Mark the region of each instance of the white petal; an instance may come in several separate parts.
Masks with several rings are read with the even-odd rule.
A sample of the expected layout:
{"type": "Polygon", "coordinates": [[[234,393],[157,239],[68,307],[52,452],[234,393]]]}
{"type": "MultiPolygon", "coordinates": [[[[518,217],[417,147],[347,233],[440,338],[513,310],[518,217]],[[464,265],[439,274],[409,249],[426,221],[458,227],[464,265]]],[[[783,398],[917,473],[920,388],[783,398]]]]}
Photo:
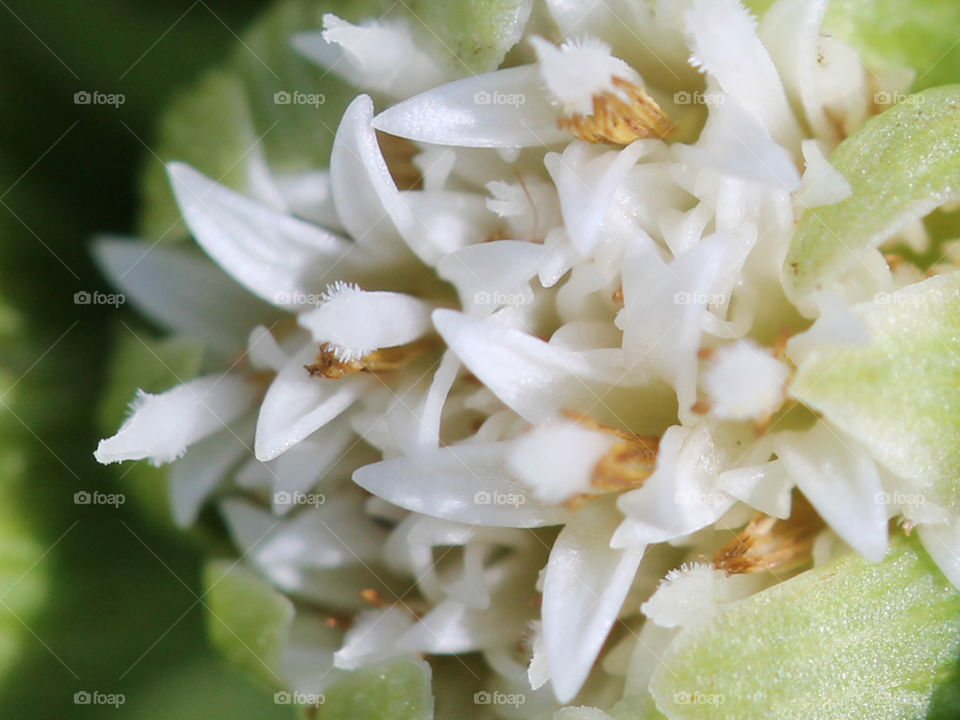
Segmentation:
{"type": "Polygon", "coordinates": [[[800,143],[800,130],[790,109],[776,68],[757,35],[755,21],[738,0],[694,0],[692,9],[686,15],[688,33],[693,51],[692,63],[714,77],[723,91],[734,98],[743,108],[763,124],[772,137],[781,145],[792,148],[800,143]]]}
{"type": "Polygon", "coordinates": [[[717,417],[725,419],[742,420],[767,417],[779,408],[784,400],[786,383],[790,373],[789,367],[751,341],[740,341],[718,347],[707,362],[702,377],[703,386],[711,405],[710,412],[717,417]]]}
{"type": "Polygon", "coordinates": [[[409,25],[404,20],[388,18],[372,19],[355,26],[328,12],[324,17],[324,31],[320,33],[305,33],[293,37],[293,44],[301,53],[345,79],[352,86],[385,94],[397,98],[402,98],[441,84],[448,79],[437,61],[419,47],[409,25]]]}
{"type": "Polygon", "coordinates": [[[507,458],[507,464],[513,475],[530,487],[534,496],[547,503],[561,503],[572,496],[590,491],[592,472],[596,463],[612,446],[617,439],[612,435],[589,429],[577,422],[561,418],[549,421],[536,427],[519,438],[507,458]]]}
{"type": "Polygon", "coordinates": [[[710,168],[723,174],[763,183],[785,192],[792,192],[799,188],[801,179],[790,154],[780,145],[775,143],[763,125],[732,98],[721,95],[724,100],[711,108],[709,119],[696,145],[676,145],[675,150],[679,158],[687,162],[710,168]]]}
{"type": "Polygon", "coordinates": [[[593,115],[593,96],[604,93],[620,94],[613,82],[613,78],[618,77],[636,84],[639,80],[637,73],[621,59],[612,56],[608,45],[590,36],[579,40],[568,41],[559,47],[541,37],[533,36],[530,41],[538,57],[537,68],[547,90],[554,102],[565,113],[587,115],[593,115]]]}
{"type": "Polygon", "coordinates": [[[523,633],[530,618],[529,604],[533,594],[533,577],[527,559],[515,557],[492,566],[485,573],[486,582],[493,590],[494,597],[488,610],[478,610],[453,600],[441,601],[404,635],[401,641],[403,647],[416,652],[451,654],[491,648],[517,642],[523,633]]]}
{"type": "Polygon", "coordinates": [[[562,154],[550,153],[543,159],[546,167],[557,187],[564,223],[571,240],[581,254],[589,253],[598,239],[603,221],[612,204],[616,190],[640,157],[651,150],[657,141],[639,140],[620,150],[607,151],[598,154],[593,146],[578,142],[571,143],[562,154]]]}
{"type": "Polygon", "coordinates": [[[927,552],[947,578],[955,587],[960,588],[960,520],[955,519],[949,523],[934,525],[921,525],[918,530],[920,538],[927,552]]]}
{"type": "Polygon", "coordinates": [[[170,497],[174,521],[181,527],[186,528],[193,524],[203,504],[216,487],[223,481],[229,470],[238,464],[249,451],[249,442],[252,437],[253,424],[251,418],[248,424],[245,420],[243,428],[227,428],[193,445],[186,455],[173,463],[170,470],[170,497]]]}
{"type": "Polygon", "coordinates": [[[453,445],[410,457],[387,460],[360,468],[352,475],[355,482],[369,492],[411,511],[464,523],[505,527],[535,527],[561,523],[568,516],[564,510],[542,506],[527,494],[523,485],[507,476],[504,458],[509,447],[507,443],[453,445]]]}
{"type": "Polygon", "coordinates": [[[719,470],[719,457],[710,430],[703,424],[691,429],[679,426],[670,427],[661,439],[658,451],[656,470],[646,481],[642,487],[620,496],[618,505],[626,518],[613,536],[613,547],[640,546],[679,538],[716,522],[734,503],[734,499],[714,486],[719,470]]]}
{"type": "Polygon", "coordinates": [[[385,538],[384,533],[373,520],[362,515],[362,497],[355,495],[326,498],[325,503],[307,509],[287,519],[278,519],[269,512],[245,500],[230,497],[222,503],[221,510],[231,534],[244,555],[263,568],[326,569],[376,561],[385,538]]]}
{"type": "Polygon", "coordinates": [[[652,621],[663,628],[686,627],[706,622],[719,610],[721,605],[747,596],[760,586],[752,577],[741,575],[730,575],[707,564],[698,563],[670,571],[655,592],[640,609],[652,621]]]}
{"type": "Polygon", "coordinates": [[[367,292],[354,285],[338,283],[328,288],[321,305],[315,310],[303,313],[298,318],[298,323],[310,332],[314,342],[330,342],[341,360],[356,360],[378,349],[402,345],[415,341],[432,329],[430,318],[431,306],[424,301],[406,294],[390,292],[367,292]]]}
{"type": "Polygon", "coordinates": [[[130,460],[148,459],[151,464],[158,466],[183,456],[188,446],[224,428],[238,418],[250,405],[254,396],[254,389],[240,377],[232,375],[207,375],[187,382],[161,394],[153,395],[140,391],[131,406],[131,413],[115,435],[100,442],[94,455],[98,461],[105,464],[130,460]]]}
{"type": "Polygon", "coordinates": [[[597,369],[583,354],[555,347],[524,332],[448,310],[436,310],[433,315],[434,323],[447,345],[479,379],[505,403],[529,422],[534,423],[548,418],[564,408],[574,408],[586,401],[588,407],[599,395],[590,387],[589,380],[602,379],[597,369]]]}
{"type": "Polygon", "coordinates": [[[272,382],[262,402],[257,424],[255,449],[257,459],[264,462],[275,458],[335,418],[355,401],[371,383],[371,378],[355,376],[335,380],[310,376],[304,366],[312,362],[316,354],[316,349],[308,344],[293,356],[272,382]]]}
{"type": "Polygon", "coordinates": [[[397,646],[398,639],[415,623],[415,616],[408,610],[399,606],[392,606],[381,610],[370,610],[359,613],[353,620],[353,624],[346,634],[342,648],[335,653],[334,660],[336,667],[352,671],[364,665],[382,661],[407,652],[397,646]]]}
{"type": "Polygon", "coordinates": [[[777,434],[774,443],[775,451],[799,488],[821,516],[841,538],[871,561],[879,561],[885,555],[887,548],[887,511],[882,503],[883,489],[877,467],[864,447],[824,421],[819,421],[806,431],[789,431],[777,434]]]}
{"type": "Polygon", "coordinates": [[[345,269],[341,261],[352,247],[345,239],[303,221],[279,212],[216,183],[188,166],[172,162],[168,167],[173,189],[185,221],[199,244],[227,272],[256,295],[279,307],[294,308],[307,302],[306,298],[319,287],[340,277],[345,269]],[[329,276],[335,270],[337,275],[329,276]]]}
{"type": "Polygon", "coordinates": [[[697,353],[699,349],[703,320],[709,305],[715,302],[714,284],[719,274],[725,256],[724,237],[712,236],[668,264],[662,260],[657,249],[648,238],[631,246],[624,261],[623,280],[624,307],[615,322],[623,331],[623,348],[629,360],[650,369],[672,385],[677,391],[681,414],[686,413],[696,398],[697,353]]]}
{"type": "Polygon", "coordinates": [[[249,335],[247,345],[247,356],[252,366],[257,369],[279,372],[289,359],[287,355],[267,328],[261,325],[254,328],[249,335]]]}
{"type": "Polygon", "coordinates": [[[805,209],[833,204],[842,201],[852,193],[852,188],[846,178],[831,165],[815,140],[804,140],[802,144],[802,151],[805,162],[805,169],[800,190],[796,195],[796,202],[805,209]]]}
{"type": "MultiPolygon", "coordinates": [[[[820,46],[821,24],[828,5],[828,0],[779,0],[765,13],[759,29],[760,36],[776,64],[785,87],[795,106],[802,107],[808,123],[816,137],[838,140],[836,127],[832,126],[825,112],[823,95],[820,91],[818,77],[827,64],[820,46]]],[[[854,92],[863,89],[851,81],[849,91],[854,92]]]]}
{"type": "Polygon", "coordinates": [[[111,238],[100,238],[94,244],[94,252],[98,265],[113,285],[122,290],[139,312],[170,330],[202,340],[223,353],[235,353],[240,350],[251,324],[267,322],[276,311],[254,298],[207,258],[162,245],[111,238]]]}
{"type": "Polygon", "coordinates": [[[330,163],[333,195],[339,217],[357,244],[382,261],[393,260],[402,261],[410,254],[401,239],[404,235],[412,236],[417,227],[409,206],[402,198],[389,171],[371,122],[373,115],[373,102],[367,95],[361,95],[350,104],[342,117],[333,146],[330,163]]]}
{"type": "Polygon", "coordinates": [[[332,196],[330,174],[328,170],[313,170],[294,174],[277,174],[273,178],[278,191],[290,213],[334,232],[342,232],[344,229],[337,215],[332,196]]]}
{"type": "Polygon", "coordinates": [[[500,240],[469,245],[442,258],[437,265],[437,273],[456,287],[462,303],[466,308],[474,308],[486,314],[505,304],[520,304],[521,300],[532,301],[533,295],[528,283],[537,273],[539,264],[544,256],[544,248],[538,244],[514,240],[500,240]]]}
{"type": "Polygon", "coordinates": [[[643,548],[620,550],[610,548],[611,534],[619,519],[618,513],[610,506],[595,501],[581,509],[559,535],[551,551],[544,580],[542,611],[544,636],[552,684],[557,699],[562,703],[568,702],[576,695],[586,678],[619,612],[643,555],[643,548]]]}
{"type": "Polygon", "coordinates": [[[791,492],[794,486],[793,480],[779,459],[763,464],[737,468],[721,473],[717,480],[717,487],[762,513],[783,519],[789,517],[791,505],[791,492]]]}
{"type": "Polygon", "coordinates": [[[541,88],[541,81],[534,65],[516,67],[470,77],[441,86],[393,106],[374,118],[374,126],[379,130],[401,137],[433,144],[467,147],[504,148],[537,147],[570,140],[570,135],[556,126],[557,114],[546,99],[541,88]]]}
{"type": "Polygon", "coordinates": [[[485,242],[497,229],[498,224],[495,215],[488,209],[484,197],[473,192],[439,191],[405,191],[400,195],[410,208],[415,224],[414,229],[404,235],[408,245],[424,263],[433,266],[446,255],[476,243],[485,242]]]}

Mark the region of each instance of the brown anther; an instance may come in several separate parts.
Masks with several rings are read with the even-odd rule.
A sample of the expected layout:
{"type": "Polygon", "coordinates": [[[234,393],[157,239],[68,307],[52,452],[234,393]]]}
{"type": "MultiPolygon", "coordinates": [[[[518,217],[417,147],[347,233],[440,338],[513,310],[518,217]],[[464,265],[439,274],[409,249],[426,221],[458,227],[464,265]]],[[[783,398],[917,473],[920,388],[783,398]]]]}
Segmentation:
{"type": "Polygon", "coordinates": [[[419,149],[412,141],[382,132],[376,131],[377,138],[385,161],[389,171],[399,190],[422,190],[422,176],[412,159],[419,153],[419,149]]]}
{"type": "Polygon", "coordinates": [[[700,347],[697,352],[697,356],[699,360],[708,360],[712,358],[715,354],[716,350],[712,347],[700,347]]]}
{"type": "Polygon", "coordinates": [[[894,254],[885,254],[884,258],[888,265],[891,270],[895,270],[899,268],[906,260],[902,255],[894,254]]]}
{"type": "Polygon", "coordinates": [[[387,602],[379,591],[371,588],[369,588],[360,590],[360,595],[363,600],[370,605],[376,608],[383,608],[389,606],[387,602]]]}
{"type": "MultiPolygon", "coordinates": [[[[612,435],[619,439],[594,465],[591,478],[591,488],[600,493],[616,492],[640,487],[654,471],[660,438],[635,434],[600,424],[586,415],[564,410],[564,416],[590,429],[612,435]]],[[[591,498],[589,494],[574,496],[567,501],[570,507],[575,509],[591,498]]]]}
{"type": "Polygon", "coordinates": [[[619,305],[624,305],[624,296],[623,287],[621,286],[613,293],[612,298],[613,302],[619,305]]]}
{"type": "Polygon", "coordinates": [[[405,367],[431,347],[431,341],[424,339],[405,345],[380,349],[368,354],[357,360],[340,360],[329,343],[322,343],[313,364],[304,366],[311,376],[332,379],[339,379],[347,375],[365,372],[385,372],[405,367]]]}
{"type": "Polygon", "coordinates": [[[638,139],[667,136],[673,127],[669,119],[653,98],[643,89],[623,78],[615,77],[611,81],[621,92],[604,91],[593,96],[593,113],[588,116],[577,113],[560,117],[557,125],[579,138],[588,142],[602,142],[625,146],[638,139]]]}
{"type": "Polygon", "coordinates": [[[711,408],[709,401],[702,399],[698,399],[691,407],[691,411],[695,414],[699,415],[703,415],[708,414],[711,408]]]}
{"type": "Polygon", "coordinates": [[[799,494],[794,494],[790,518],[781,520],[759,512],[734,539],[715,553],[713,561],[714,567],[725,571],[729,574],[740,574],[776,570],[781,573],[790,573],[811,563],[813,543],[817,534],[824,526],[823,521],[805,498],[799,494]]]}
{"type": "Polygon", "coordinates": [[[783,362],[789,363],[786,353],[787,344],[792,335],[789,329],[785,327],[781,329],[781,330],[773,346],[773,356],[777,359],[783,362]]]}

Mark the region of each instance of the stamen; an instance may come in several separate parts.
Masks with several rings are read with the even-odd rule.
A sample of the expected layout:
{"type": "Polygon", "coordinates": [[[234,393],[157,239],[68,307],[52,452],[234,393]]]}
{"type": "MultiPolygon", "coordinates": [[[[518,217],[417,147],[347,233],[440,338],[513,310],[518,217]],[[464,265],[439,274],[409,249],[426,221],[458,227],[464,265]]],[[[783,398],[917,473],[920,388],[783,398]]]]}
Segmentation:
{"type": "Polygon", "coordinates": [[[724,570],[729,574],[740,574],[758,572],[776,569],[783,573],[789,573],[811,563],[813,543],[817,534],[824,526],[824,522],[805,498],[799,494],[794,494],[790,518],[782,520],[758,512],[750,522],[732,541],[716,552],[713,563],[715,568],[724,570]]]}
{"type": "MultiPolygon", "coordinates": [[[[600,493],[618,492],[641,487],[655,469],[659,438],[650,436],[644,436],[603,425],[586,415],[564,410],[564,416],[590,429],[612,435],[620,439],[594,465],[590,483],[592,488],[600,493]]],[[[584,497],[576,496],[570,500],[576,505],[584,497]]]]}
{"type": "Polygon", "coordinates": [[[664,139],[674,127],[668,117],[652,97],[642,88],[623,78],[613,77],[612,84],[622,92],[603,91],[593,96],[593,113],[588,116],[576,113],[560,117],[557,125],[579,138],[588,142],[602,142],[625,146],[638,139],[657,137],[664,139]]]}
{"type": "Polygon", "coordinates": [[[363,356],[359,360],[342,359],[337,347],[329,343],[321,343],[314,363],[303,366],[311,376],[332,379],[339,379],[347,375],[352,375],[364,372],[386,372],[400,369],[409,365],[418,357],[424,354],[433,344],[429,339],[422,339],[406,345],[379,349],[363,356]]]}

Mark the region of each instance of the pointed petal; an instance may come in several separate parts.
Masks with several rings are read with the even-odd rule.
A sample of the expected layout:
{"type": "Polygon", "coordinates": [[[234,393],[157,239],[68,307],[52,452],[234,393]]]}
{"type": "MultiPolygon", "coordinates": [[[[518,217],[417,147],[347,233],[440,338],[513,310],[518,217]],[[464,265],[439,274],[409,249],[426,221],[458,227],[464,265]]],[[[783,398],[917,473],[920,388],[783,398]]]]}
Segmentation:
{"type": "Polygon", "coordinates": [[[643,555],[643,548],[620,550],[610,548],[610,536],[620,517],[612,506],[594,502],[581,509],[559,535],[551,551],[544,582],[542,612],[544,638],[552,683],[556,697],[562,704],[571,701],[584,682],[621,608],[643,555]]]}
{"type": "Polygon", "coordinates": [[[311,377],[304,367],[315,359],[316,351],[313,346],[307,345],[294,355],[272,382],[262,402],[257,423],[255,449],[257,459],[263,462],[274,459],[335,418],[355,401],[369,386],[371,378],[362,377],[349,377],[337,380],[311,377]]]}
{"type": "Polygon", "coordinates": [[[397,136],[431,144],[489,148],[513,148],[545,146],[570,140],[570,135],[557,127],[557,113],[549,104],[540,86],[541,82],[535,66],[527,65],[475,76],[446,84],[391,107],[373,119],[377,129],[397,136]]]}
{"type": "Polygon", "coordinates": [[[577,407],[585,398],[597,399],[587,380],[597,379],[597,368],[580,353],[555,347],[524,332],[448,310],[438,310],[433,313],[434,324],[448,346],[479,379],[505,403],[529,422],[536,423],[556,414],[560,409],[577,407]]]}
{"type": "Polygon", "coordinates": [[[281,308],[294,308],[307,302],[306,297],[327,283],[341,277],[345,269],[340,262],[352,247],[346,240],[303,221],[276,211],[256,201],[223,187],[186,165],[170,163],[168,170],[175,195],[187,224],[199,244],[220,266],[257,296],[281,308]]]}
{"type": "Polygon", "coordinates": [[[508,477],[505,471],[505,456],[509,445],[504,443],[453,445],[410,457],[387,460],[359,468],[353,475],[354,481],[366,490],[390,502],[415,512],[455,521],[486,526],[513,527],[536,527],[561,523],[568,515],[563,509],[546,507],[527,496],[524,486],[508,477]]]}
{"type": "Polygon", "coordinates": [[[201,255],[192,254],[161,245],[104,236],[95,242],[94,253],[98,265],[113,285],[123,291],[138,311],[169,330],[205,341],[210,346],[223,353],[234,353],[242,349],[244,339],[251,324],[267,322],[276,313],[273,309],[254,298],[213,263],[201,255]]]}
{"type": "Polygon", "coordinates": [[[401,239],[404,234],[412,234],[415,228],[415,220],[409,206],[402,198],[391,176],[372,125],[373,103],[367,95],[360,95],[345,110],[336,135],[330,161],[333,197],[340,220],[358,245],[381,259],[401,259],[409,254],[401,239]]]}
{"type": "Polygon", "coordinates": [[[430,314],[432,307],[427,303],[410,295],[392,292],[369,292],[352,285],[338,283],[328,289],[321,307],[298,316],[298,323],[310,332],[314,341],[332,343],[341,359],[356,360],[378,349],[402,345],[415,341],[431,330],[430,314]]]}
{"type": "Polygon", "coordinates": [[[789,431],[777,434],[774,444],[775,451],[788,472],[815,509],[841,538],[871,561],[881,561],[887,550],[887,512],[882,502],[883,489],[877,468],[867,451],[852,438],[843,434],[822,420],[806,431],[789,431]]]}
{"type": "Polygon", "coordinates": [[[222,429],[235,420],[249,407],[254,397],[254,389],[240,377],[232,375],[207,375],[190,381],[161,394],[155,395],[140,392],[131,406],[131,414],[114,436],[100,441],[94,457],[103,464],[133,460],[146,459],[158,466],[178,458],[184,454],[188,446],[222,429]]]}

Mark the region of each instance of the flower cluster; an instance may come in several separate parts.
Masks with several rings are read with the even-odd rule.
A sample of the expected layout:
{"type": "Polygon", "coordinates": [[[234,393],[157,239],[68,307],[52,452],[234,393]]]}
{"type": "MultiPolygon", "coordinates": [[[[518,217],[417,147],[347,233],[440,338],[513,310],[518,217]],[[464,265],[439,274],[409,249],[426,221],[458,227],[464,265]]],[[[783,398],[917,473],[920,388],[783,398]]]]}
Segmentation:
{"type": "Polygon", "coordinates": [[[159,395],[139,393],[123,426],[96,449],[97,460],[170,463],[174,517],[187,527],[207,503],[218,508],[245,563],[297,602],[300,627],[284,650],[283,679],[291,690],[318,694],[343,673],[399,656],[482,653],[486,666],[455,664],[434,683],[470,681],[490,711],[507,714],[521,703],[491,703],[490,697],[522,697],[524,717],[548,717],[569,702],[607,708],[625,692],[642,694],[677,633],[732,603],[852,548],[872,561],[885,557],[890,517],[918,527],[933,556],[956,582],[950,501],[885,457],[846,424],[791,390],[798,368],[830,351],[871,343],[871,319],[861,302],[918,282],[920,270],[867,247],[852,265],[804,289],[790,281],[789,251],[802,214],[847,199],[852,186],[825,158],[876,111],[874,95],[902,91],[899,73],[868,73],[853,50],[820,29],[824,3],[779,2],[760,26],[737,0],[677,0],[622,18],[605,3],[538,2],[502,68],[475,75],[450,67],[400,18],[355,24],[328,14],[322,31],[293,37],[295,48],[361,90],[341,119],[328,169],[294,176],[265,173],[258,197],[229,189],[182,163],[169,164],[169,176],[183,219],[207,256],[113,239],[97,246],[102,264],[135,303],[174,332],[206,340],[208,372],[159,395]]]}

